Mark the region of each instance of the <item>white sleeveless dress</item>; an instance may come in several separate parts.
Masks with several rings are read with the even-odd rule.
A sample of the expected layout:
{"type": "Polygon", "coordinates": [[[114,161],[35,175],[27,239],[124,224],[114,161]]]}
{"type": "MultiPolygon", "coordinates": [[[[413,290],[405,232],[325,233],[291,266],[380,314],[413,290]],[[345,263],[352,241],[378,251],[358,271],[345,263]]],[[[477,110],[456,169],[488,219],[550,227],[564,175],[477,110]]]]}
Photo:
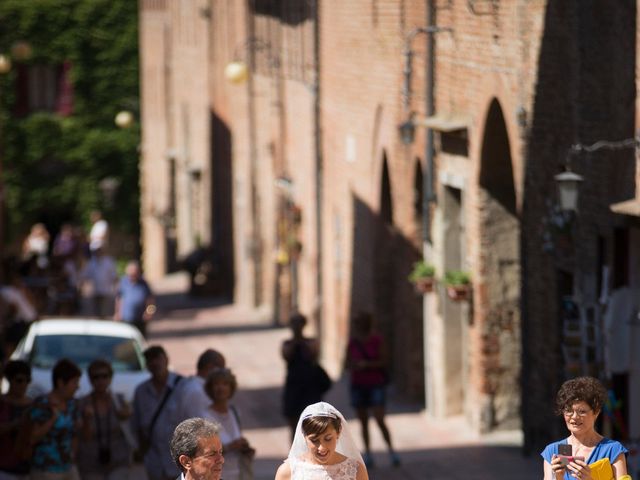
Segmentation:
{"type": "Polygon", "coordinates": [[[348,458],[338,464],[328,465],[314,464],[303,460],[290,458],[289,461],[291,469],[291,480],[354,480],[356,477],[359,463],[356,459],[348,458]]]}

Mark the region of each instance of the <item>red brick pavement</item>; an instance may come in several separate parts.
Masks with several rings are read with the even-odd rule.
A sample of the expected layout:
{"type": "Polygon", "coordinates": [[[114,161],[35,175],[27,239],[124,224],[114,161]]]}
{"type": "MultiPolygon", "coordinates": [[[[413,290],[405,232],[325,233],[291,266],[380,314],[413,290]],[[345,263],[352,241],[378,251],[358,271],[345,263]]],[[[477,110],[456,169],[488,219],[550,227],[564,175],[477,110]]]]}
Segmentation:
{"type": "MultiPolygon", "coordinates": [[[[273,478],[276,468],[287,455],[289,444],[289,432],[280,413],[280,390],[284,377],[284,365],[279,355],[280,344],[288,334],[286,329],[273,326],[263,312],[189,298],[181,293],[185,287],[185,278],[173,275],[154,286],[159,295],[160,316],[150,327],[149,342],[162,344],[167,349],[173,369],[184,374],[193,374],[197,356],[207,347],[217,348],[226,356],[228,365],[236,374],[239,384],[235,400],[242,415],[244,432],[257,451],[255,470],[257,480],[273,478]]],[[[518,446],[518,432],[506,432],[480,437],[467,429],[462,419],[456,418],[445,422],[429,420],[419,406],[404,403],[390,395],[388,422],[396,448],[403,460],[399,468],[391,467],[376,425],[371,425],[375,467],[369,471],[371,480],[420,479],[430,480],[459,479],[469,480],[482,479],[540,479],[542,474],[542,460],[538,457],[524,458],[518,446]]],[[[349,406],[345,379],[338,379],[326,399],[342,411],[358,437],[359,427],[349,406]]]]}

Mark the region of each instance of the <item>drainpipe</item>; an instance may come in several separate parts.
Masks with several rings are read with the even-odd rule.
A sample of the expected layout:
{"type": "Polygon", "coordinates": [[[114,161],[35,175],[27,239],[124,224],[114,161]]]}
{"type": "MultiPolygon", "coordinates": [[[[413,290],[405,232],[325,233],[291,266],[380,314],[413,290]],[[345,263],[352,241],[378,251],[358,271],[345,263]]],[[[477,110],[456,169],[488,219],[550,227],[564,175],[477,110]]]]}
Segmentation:
{"type": "Polygon", "coordinates": [[[320,81],[320,23],[319,0],[313,2],[314,13],[314,25],[313,29],[314,43],[313,51],[314,59],[313,103],[315,162],[316,216],[316,228],[317,258],[316,279],[317,287],[316,294],[315,317],[316,324],[318,331],[318,338],[322,338],[323,278],[322,217],[323,187],[322,181],[323,175],[322,134],[321,128],[320,81]]]}

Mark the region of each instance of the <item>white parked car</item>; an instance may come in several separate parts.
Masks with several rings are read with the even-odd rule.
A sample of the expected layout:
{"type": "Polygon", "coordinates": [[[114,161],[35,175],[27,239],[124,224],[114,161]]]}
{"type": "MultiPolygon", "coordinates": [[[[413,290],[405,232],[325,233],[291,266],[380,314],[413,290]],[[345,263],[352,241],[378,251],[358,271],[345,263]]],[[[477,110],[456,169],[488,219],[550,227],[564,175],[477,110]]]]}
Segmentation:
{"type": "Polygon", "coordinates": [[[83,372],[77,397],[84,395],[92,391],[86,370],[89,364],[95,359],[104,359],[111,363],[114,372],[111,389],[115,393],[121,393],[131,403],[135,388],[140,383],[150,377],[145,367],[143,352],[146,347],[144,339],[137,328],[126,323],[106,320],[79,318],[51,318],[33,322],[11,356],[11,360],[25,360],[32,366],[32,380],[26,393],[33,397],[46,393],[52,389],[52,368],[60,358],[68,358],[77,364],[83,372]]]}

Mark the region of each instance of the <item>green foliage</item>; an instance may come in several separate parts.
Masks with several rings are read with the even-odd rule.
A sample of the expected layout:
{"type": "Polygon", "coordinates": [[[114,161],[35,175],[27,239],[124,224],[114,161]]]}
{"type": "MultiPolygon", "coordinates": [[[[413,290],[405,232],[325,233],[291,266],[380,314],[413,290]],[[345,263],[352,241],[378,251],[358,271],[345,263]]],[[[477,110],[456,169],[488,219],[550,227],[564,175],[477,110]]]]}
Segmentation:
{"type": "Polygon", "coordinates": [[[413,269],[408,277],[410,282],[415,282],[423,278],[430,278],[435,276],[435,268],[433,265],[425,263],[422,259],[421,261],[415,262],[413,266],[413,269]]]}
{"type": "Polygon", "coordinates": [[[13,71],[0,79],[0,122],[2,145],[2,172],[6,195],[7,230],[10,237],[17,238],[23,235],[32,223],[42,220],[55,227],[65,220],[83,224],[93,208],[102,209],[113,228],[134,235],[138,230],[139,197],[138,150],[140,131],[137,125],[125,130],[118,129],[113,122],[117,111],[128,109],[138,116],[138,17],[137,2],[128,0],[4,0],[0,4],[0,51],[7,52],[16,41],[27,41],[32,49],[32,56],[22,62],[27,65],[61,65],[67,60],[71,65],[70,75],[74,92],[74,110],[72,116],[64,118],[54,113],[41,112],[18,118],[13,115],[16,103],[16,71],[20,62],[15,60],[13,71]],[[119,182],[119,188],[112,204],[106,203],[98,183],[105,177],[115,177],[119,182]]]}
{"type": "Polygon", "coordinates": [[[444,281],[446,285],[456,286],[463,285],[467,285],[471,283],[471,277],[469,273],[465,271],[459,270],[450,270],[445,272],[444,281]]]}

